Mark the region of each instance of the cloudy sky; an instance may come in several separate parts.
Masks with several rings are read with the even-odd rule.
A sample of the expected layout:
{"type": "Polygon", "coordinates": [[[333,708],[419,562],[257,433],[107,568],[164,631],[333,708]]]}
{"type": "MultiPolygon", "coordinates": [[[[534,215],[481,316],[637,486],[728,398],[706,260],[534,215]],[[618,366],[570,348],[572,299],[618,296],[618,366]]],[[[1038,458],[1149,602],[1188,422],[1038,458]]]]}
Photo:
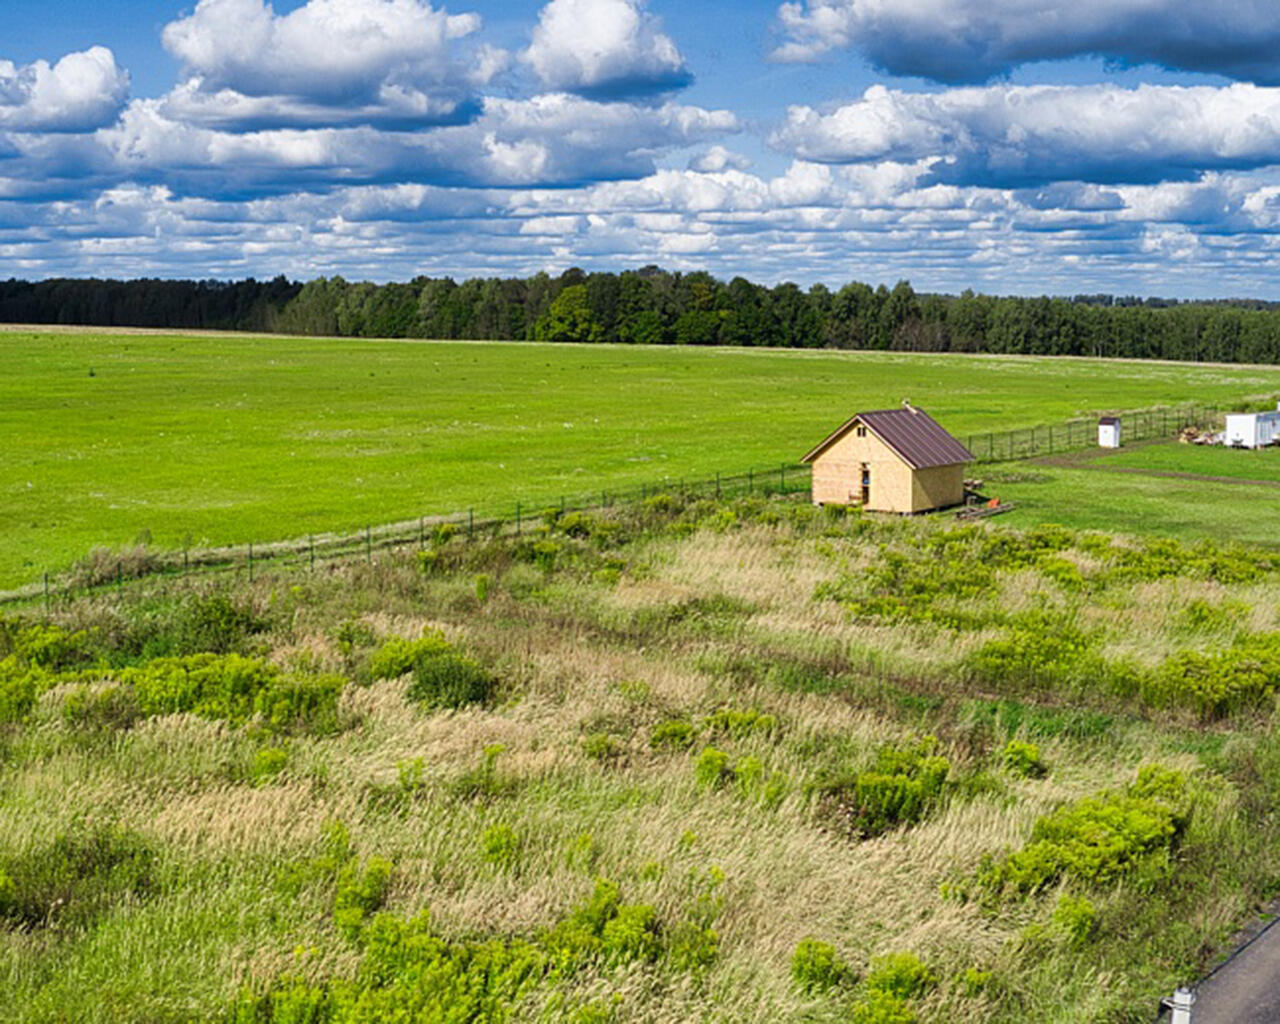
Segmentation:
{"type": "Polygon", "coordinates": [[[312,277],[333,274],[376,280],[665,265],[766,281],[890,283],[907,276],[919,290],[1062,294],[1094,292],[1280,298],[1280,12],[1273,0],[1197,3],[1186,0],[684,0],[551,0],[543,5],[482,0],[442,8],[424,0],[199,0],[193,7],[154,0],[7,0],[0,12],[0,276],[312,277]]]}

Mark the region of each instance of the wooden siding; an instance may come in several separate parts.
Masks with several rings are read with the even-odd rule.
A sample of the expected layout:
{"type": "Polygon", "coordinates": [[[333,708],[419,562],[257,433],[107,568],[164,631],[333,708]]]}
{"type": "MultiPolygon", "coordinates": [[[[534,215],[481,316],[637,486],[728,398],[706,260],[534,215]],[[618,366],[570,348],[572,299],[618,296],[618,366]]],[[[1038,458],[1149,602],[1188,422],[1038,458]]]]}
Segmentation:
{"type": "Polygon", "coordinates": [[[862,465],[868,466],[870,478],[869,499],[865,505],[868,510],[904,513],[910,513],[962,503],[965,464],[913,470],[892,449],[868,429],[863,436],[858,436],[858,426],[854,425],[812,462],[812,499],[816,504],[861,504],[862,465]]]}

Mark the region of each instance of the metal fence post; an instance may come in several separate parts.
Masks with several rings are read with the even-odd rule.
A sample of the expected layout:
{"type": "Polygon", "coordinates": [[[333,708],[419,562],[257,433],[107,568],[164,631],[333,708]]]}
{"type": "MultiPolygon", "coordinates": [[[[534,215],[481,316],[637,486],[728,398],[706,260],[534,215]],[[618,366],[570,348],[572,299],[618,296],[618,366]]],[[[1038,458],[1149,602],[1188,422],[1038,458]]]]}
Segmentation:
{"type": "Polygon", "coordinates": [[[748,473],[748,493],[749,495],[753,494],[753,470],[749,468],[748,473]]]}
{"type": "Polygon", "coordinates": [[[49,577],[47,571],[43,575],[43,582],[44,604],[46,613],[48,613],[50,604],[49,583],[49,577]]]}
{"type": "Polygon", "coordinates": [[[314,537],[310,533],[308,538],[309,544],[309,560],[310,570],[314,572],[315,560],[314,537]]]}
{"type": "Polygon", "coordinates": [[[474,510],[472,506],[468,512],[468,537],[471,538],[474,532],[474,510]]]}

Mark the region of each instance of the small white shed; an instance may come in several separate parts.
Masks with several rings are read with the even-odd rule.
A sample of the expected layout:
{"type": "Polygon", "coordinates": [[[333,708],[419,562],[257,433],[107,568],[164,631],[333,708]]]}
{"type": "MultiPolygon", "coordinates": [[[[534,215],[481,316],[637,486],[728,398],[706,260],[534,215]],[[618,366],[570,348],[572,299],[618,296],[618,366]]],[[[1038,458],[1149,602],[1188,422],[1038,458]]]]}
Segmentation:
{"type": "Polygon", "coordinates": [[[1225,417],[1226,424],[1223,444],[1228,447],[1255,448],[1263,447],[1280,441],[1280,411],[1258,413],[1230,414],[1225,417]]]}
{"type": "Polygon", "coordinates": [[[1100,417],[1098,428],[1098,443],[1100,447],[1109,448],[1119,448],[1121,444],[1121,421],[1119,417],[1111,416],[1100,417]]]}

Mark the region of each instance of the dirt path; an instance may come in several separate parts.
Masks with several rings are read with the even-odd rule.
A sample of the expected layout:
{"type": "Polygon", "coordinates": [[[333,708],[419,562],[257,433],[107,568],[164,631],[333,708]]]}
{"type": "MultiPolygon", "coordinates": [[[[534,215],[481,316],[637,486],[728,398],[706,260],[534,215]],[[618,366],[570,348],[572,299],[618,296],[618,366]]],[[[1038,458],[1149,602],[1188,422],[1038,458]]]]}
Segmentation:
{"type": "Polygon", "coordinates": [[[1144,476],[1189,480],[1194,481],[1269,487],[1280,487],[1280,481],[1199,474],[1166,470],[1154,470],[1135,467],[1099,466],[1087,466],[1086,468],[1095,469],[1102,472],[1121,473],[1144,476]]]}

